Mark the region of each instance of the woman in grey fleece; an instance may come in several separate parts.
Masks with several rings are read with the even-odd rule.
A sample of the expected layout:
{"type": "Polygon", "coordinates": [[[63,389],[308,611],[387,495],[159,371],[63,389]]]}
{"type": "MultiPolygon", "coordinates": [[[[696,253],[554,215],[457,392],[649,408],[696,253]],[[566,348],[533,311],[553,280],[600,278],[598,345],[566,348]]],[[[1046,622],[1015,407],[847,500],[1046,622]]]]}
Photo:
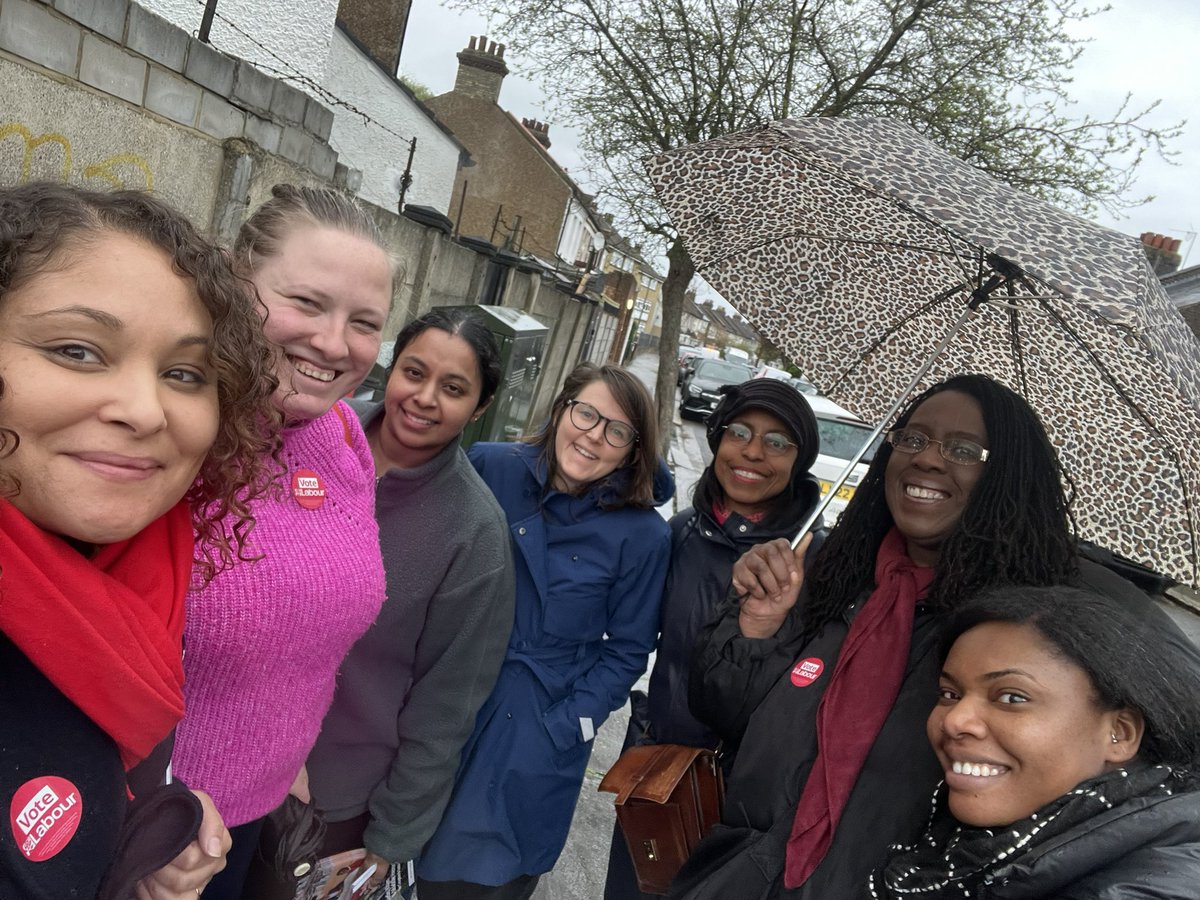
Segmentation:
{"type": "Polygon", "coordinates": [[[372,883],[382,881],[389,867],[415,858],[440,821],[452,789],[461,750],[499,673],[514,618],[514,581],[510,542],[502,510],[459,446],[459,437],[468,420],[478,419],[492,400],[500,375],[500,354],[488,329],[466,309],[432,312],[410,323],[398,334],[383,401],[360,408],[360,416],[374,455],[378,477],[376,509],[387,582],[387,598],[377,621],[351,650],[342,667],[335,698],[307,764],[313,799],[330,824],[325,855],[363,846],[377,868],[372,883]]]}

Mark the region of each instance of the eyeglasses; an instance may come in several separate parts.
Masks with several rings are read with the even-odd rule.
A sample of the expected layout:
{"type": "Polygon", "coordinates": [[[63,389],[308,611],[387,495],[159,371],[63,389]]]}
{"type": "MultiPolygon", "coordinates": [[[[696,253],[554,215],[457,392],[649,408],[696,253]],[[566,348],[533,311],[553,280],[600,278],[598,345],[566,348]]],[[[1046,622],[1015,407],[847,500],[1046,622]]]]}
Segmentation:
{"type": "Polygon", "coordinates": [[[590,431],[604,421],[603,437],[613,448],[625,448],[638,439],[638,431],[630,424],[601,415],[595,407],[583,401],[573,399],[567,401],[571,422],[583,432],[590,431]]]}
{"type": "MultiPolygon", "coordinates": [[[[774,456],[782,456],[797,445],[784,434],[777,432],[765,432],[760,435],[765,452],[774,456]]],[[[734,443],[740,445],[748,445],[756,434],[749,426],[742,423],[737,422],[722,426],[726,436],[734,443]]]]}
{"type": "Polygon", "coordinates": [[[892,447],[905,454],[914,455],[920,453],[931,443],[937,444],[941,458],[958,465],[971,466],[984,462],[989,458],[989,451],[974,441],[961,438],[951,438],[944,441],[938,441],[917,430],[904,428],[897,428],[888,433],[887,440],[892,447]]]}

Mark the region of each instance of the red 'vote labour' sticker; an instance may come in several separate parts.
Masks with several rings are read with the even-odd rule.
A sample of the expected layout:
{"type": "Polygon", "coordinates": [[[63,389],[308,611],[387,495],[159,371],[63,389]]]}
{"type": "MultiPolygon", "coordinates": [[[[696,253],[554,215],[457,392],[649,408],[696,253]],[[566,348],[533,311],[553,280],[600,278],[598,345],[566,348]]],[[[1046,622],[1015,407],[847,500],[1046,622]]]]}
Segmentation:
{"type": "Polygon", "coordinates": [[[325,501],[326,493],[325,486],[320,476],[315,472],[309,469],[298,469],[293,476],[291,489],[294,497],[301,507],[312,510],[319,508],[325,501]]]}
{"type": "Polygon", "coordinates": [[[83,806],[82,797],[74,784],[60,777],[46,775],[26,781],[14,794],[10,806],[10,824],[16,842],[24,856],[32,862],[45,861],[59,853],[73,838],[80,824],[83,806]]]}
{"type": "Polygon", "coordinates": [[[802,660],[793,667],[790,674],[791,682],[797,687],[806,687],[818,678],[825,666],[819,658],[811,657],[802,660]]]}

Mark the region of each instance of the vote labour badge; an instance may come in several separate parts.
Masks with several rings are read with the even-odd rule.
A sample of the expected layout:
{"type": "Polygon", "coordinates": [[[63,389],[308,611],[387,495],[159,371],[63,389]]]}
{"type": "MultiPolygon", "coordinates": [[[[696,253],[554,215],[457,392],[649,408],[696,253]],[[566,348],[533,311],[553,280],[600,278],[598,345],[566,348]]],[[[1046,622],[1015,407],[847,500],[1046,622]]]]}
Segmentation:
{"type": "Polygon", "coordinates": [[[14,793],[10,806],[10,824],[15,841],[22,854],[31,862],[42,862],[58,854],[74,837],[81,821],[83,805],[79,790],[69,781],[60,777],[46,775],[29,780],[14,793]]]}
{"type": "Polygon", "coordinates": [[[325,502],[326,490],[322,478],[315,472],[309,469],[300,468],[293,473],[291,488],[294,498],[301,507],[311,510],[317,509],[325,502]]]}
{"type": "Polygon", "coordinates": [[[813,683],[820,675],[824,667],[823,661],[815,657],[810,657],[798,662],[793,668],[790,674],[790,680],[795,687],[805,687],[813,683]]]}

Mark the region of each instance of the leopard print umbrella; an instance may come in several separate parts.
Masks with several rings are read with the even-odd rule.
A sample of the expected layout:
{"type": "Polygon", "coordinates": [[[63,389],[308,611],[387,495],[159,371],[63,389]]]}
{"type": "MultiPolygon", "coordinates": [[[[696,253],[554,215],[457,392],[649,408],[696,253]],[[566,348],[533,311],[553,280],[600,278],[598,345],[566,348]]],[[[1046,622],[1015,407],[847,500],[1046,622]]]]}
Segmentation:
{"type": "Polygon", "coordinates": [[[903,124],[885,119],[787,119],[647,159],[649,174],[699,273],[832,399],[869,421],[879,420],[961,314],[970,296],[995,276],[999,284],[923,377],[921,388],[961,372],[985,372],[1022,393],[1039,413],[1074,485],[1073,513],[1081,536],[1194,587],[1200,576],[1200,376],[1197,341],[1165,296],[1137,240],[1085,221],[995,180],[943,151],[903,124]]]}

